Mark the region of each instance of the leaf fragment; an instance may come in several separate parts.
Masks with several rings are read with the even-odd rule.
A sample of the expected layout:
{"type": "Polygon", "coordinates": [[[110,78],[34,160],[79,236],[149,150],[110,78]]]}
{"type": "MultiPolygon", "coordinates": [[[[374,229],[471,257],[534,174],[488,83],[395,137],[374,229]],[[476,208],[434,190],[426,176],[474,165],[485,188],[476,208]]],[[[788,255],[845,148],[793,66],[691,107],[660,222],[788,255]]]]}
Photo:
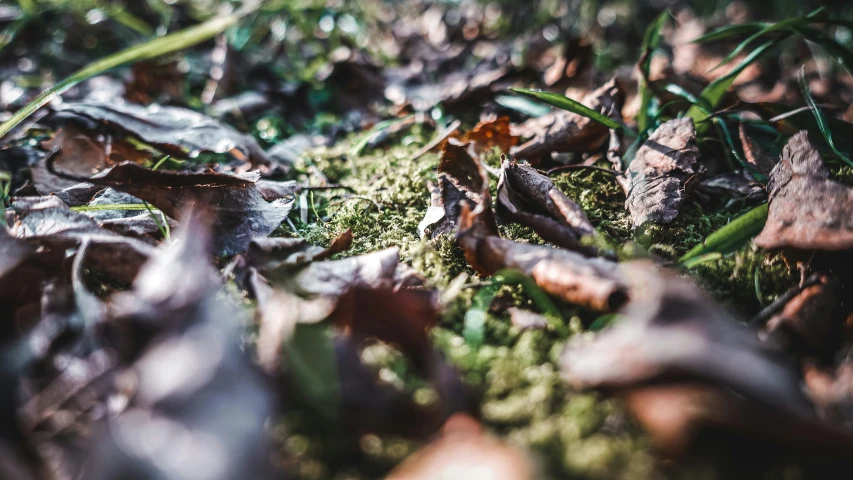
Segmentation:
{"type": "Polygon", "coordinates": [[[666,224],[672,222],[678,214],[686,198],[686,187],[688,181],[704,173],[704,168],[699,162],[699,151],[696,141],[696,132],[691,118],[669,120],[656,129],[642,145],[627,170],[628,188],[626,207],[630,213],[634,227],[638,227],[647,222],[666,224]]]}

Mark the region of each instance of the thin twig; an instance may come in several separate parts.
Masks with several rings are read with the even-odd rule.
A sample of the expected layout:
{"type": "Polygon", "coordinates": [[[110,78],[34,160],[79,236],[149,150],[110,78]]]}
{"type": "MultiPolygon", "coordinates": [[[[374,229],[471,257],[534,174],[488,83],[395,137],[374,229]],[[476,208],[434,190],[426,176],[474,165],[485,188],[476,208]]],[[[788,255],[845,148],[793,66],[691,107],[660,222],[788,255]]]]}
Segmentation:
{"type": "Polygon", "coordinates": [[[565,171],[578,170],[583,170],[585,169],[599,171],[611,174],[617,176],[623,176],[624,174],[611,169],[589,165],[570,165],[557,167],[551,169],[546,172],[549,176],[565,171]]]}
{"type": "Polygon", "coordinates": [[[817,274],[812,274],[801,285],[793,287],[783,294],[753,317],[747,323],[751,325],[759,325],[763,324],[786,305],[795,297],[807,288],[821,283],[821,275],[817,274]]]}

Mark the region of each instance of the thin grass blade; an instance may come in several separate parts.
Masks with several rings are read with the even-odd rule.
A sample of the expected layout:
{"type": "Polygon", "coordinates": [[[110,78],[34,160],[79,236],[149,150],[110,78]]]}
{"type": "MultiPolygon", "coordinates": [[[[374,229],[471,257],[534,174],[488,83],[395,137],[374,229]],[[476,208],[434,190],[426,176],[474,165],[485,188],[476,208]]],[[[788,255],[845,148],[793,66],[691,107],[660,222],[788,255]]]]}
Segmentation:
{"type": "Polygon", "coordinates": [[[832,133],[825,116],[817,104],[806,82],[803,67],[798,71],[798,80],[802,94],[806,102],[813,114],[818,125],[820,131],[828,145],[838,157],[848,165],[853,166],[853,161],[844,153],[837,148],[833,140],[832,133]]]}
{"type": "Polygon", "coordinates": [[[690,268],[699,264],[719,258],[726,254],[736,251],[759,233],[763,228],[768,215],[769,204],[765,203],[748,211],[721,228],[714,232],[679,259],[683,266],[690,268]]]}
{"type": "Polygon", "coordinates": [[[652,22],[645,32],[642,45],[643,56],[639,66],[641,73],[638,83],[641,101],[637,117],[637,127],[640,132],[644,132],[649,127],[649,114],[648,110],[652,97],[652,93],[646,80],[649,76],[649,72],[651,64],[651,53],[660,45],[661,29],[670,15],[669,11],[664,11],[652,22]]]}
{"type": "Polygon", "coordinates": [[[579,102],[559,94],[519,88],[509,88],[512,92],[527,96],[565,110],[567,110],[595,121],[611,129],[623,131],[624,130],[631,131],[626,126],[586,106],[579,102]]]}
{"type": "Polygon", "coordinates": [[[160,56],[187,48],[211,38],[233,25],[249,11],[242,11],[231,15],[215,18],[198,25],[133,46],[94,62],[79,70],[50,89],[46,90],[17,112],[8,120],[0,125],[0,138],[6,135],[9,131],[38,110],[80,82],[94,76],[116,67],[127,64],[160,56]]]}

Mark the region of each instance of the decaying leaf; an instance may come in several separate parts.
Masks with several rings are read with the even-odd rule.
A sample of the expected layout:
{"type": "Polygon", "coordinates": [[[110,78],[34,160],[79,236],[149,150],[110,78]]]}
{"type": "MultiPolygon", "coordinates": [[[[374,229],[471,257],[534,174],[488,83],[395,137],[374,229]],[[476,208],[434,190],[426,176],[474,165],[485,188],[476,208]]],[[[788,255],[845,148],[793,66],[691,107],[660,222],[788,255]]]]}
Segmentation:
{"type": "Polygon", "coordinates": [[[591,239],[598,234],[580,206],[563,194],[548,177],[528,165],[520,164],[504,160],[497,190],[497,214],[530,227],[545,240],[554,244],[568,249],[589,251],[581,243],[584,238],[591,239]]]}
{"type": "Polygon", "coordinates": [[[494,147],[497,147],[501,153],[508,154],[512,147],[516,146],[518,142],[518,136],[512,134],[511,130],[510,119],[506,116],[502,116],[495,118],[482,120],[478,123],[469,131],[462,136],[462,141],[473,143],[478,153],[488,151],[494,147]]]}
{"type": "Polygon", "coordinates": [[[353,238],[351,229],[346,231],[334,239],[328,249],[310,245],[307,241],[301,238],[271,237],[262,237],[253,239],[250,243],[245,257],[249,266],[263,270],[270,270],[284,266],[300,266],[313,261],[322,260],[349,249],[352,244],[353,238]]]}
{"type": "Polygon", "coordinates": [[[841,305],[840,298],[840,288],[837,282],[824,275],[818,277],[815,284],[802,289],[799,293],[786,303],[782,311],[770,318],[766,326],[767,331],[778,336],[785,336],[789,343],[794,343],[793,347],[801,347],[805,350],[818,353],[833,352],[843,337],[841,328],[844,322],[844,310],[841,305]]]}
{"type": "Polygon", "coordinates": [[[109,274],[117,280],[128,282],[133,279],[144,261],[148,259],[153,250],[149,245],[133,238],[127,238],[100,227],[96,221],[80,213],[72,211],[56,197],[19,197],[12,205],[11,212],[7,212],[7,223],[11,225],[11,231],[14,236],[25,239],[28,244],[40,247],[57,254],[63,249],[76,248],[85,240],[90,243],[87,266],[109,274]]]}
{"type": "MultiPolygon", "coordinates": [[[[85,177],[90,176],[104,169],[125,161],[131,161],[135,163],[140,163],[149,158],[150,153],[138,150],[126,142],[115,139],[103,139],[73,124],[68,124],[57,130],[51,139],[43,143],[43,147],[50,151],[58,149],[62,151],[60,155],[55,161],[61,169],[77,176],[85,177]]],[[[31,177],[35,187],[41,195],[48,195],[74,186],[79,182],[61,178],[51,174],[45,166],[46,158],[31,168],[31,177]]]]}
{"type": "Polygon", "coordinates": [[[240,310],[217,295],[221,284],[211,262],[211,236],[197,211],[194,216],[182,218],[182,231],[174,245],[161,247],[134,283],[133,291],[122,296],[118,322],[129,322],[154,333],[152,340],[140,357],[117,377],[117,384],[125,387],[116,394],[122,406],[105,420],[107,425],[97,448],[93,450],[85,476],[101,478],[152,477],[175,478],[193,478],[200,475],[211,478],[236,478],[245,474],[255,478],[267,478],[273,471],[268,459],[270,443],[263,424],[274,411],[274,403],[269,384],[245,355],[239,341],[240,310]],[[162,462],[172,454],[175,460],[162,462]]]}
{"type": "Polygon", "coordinates": [[[699,151],[696,141],[696,133],[692,120],[686,117],[667,121],[656,129],[642,145],[627,170],[628,188],[626,206],[631,215],[633,224],[636,228],[647,222],[666,224],[672,222],[677,216],[686,197],[686,188],[689,181],[703,173],[704,169],[699,162],[699,151]]]}
{"type": "Polygon", "coordinates": [[[853,189],[828,178],[829,174],[819,154],[809,142],[807,131],[801,131],[790,138],[783,150],[781,159],[772,170],[768,186],[770,197],[768,218],[763,230],[754,240],[755,245],[765,248],[790,247],[807,250],[843,250],[853,247],[853,189]]]}
{"type": "Polygon", "coordinates": [[[693,436],[698,424],[718,426],[808,448],[818,445],[831,448],[836,452],[851,445],[853,434],[819,422],[811,404],[800,388],[801,378],[793,361],[784,357],[780,351],[759,341],[758,332],[738,324],[706,298],[689,281],[656,271],[646,264],[629,264],[624,267],[631,279],[632,298],[618,324],[592,338],[580,338],[571,341],[564,352],[561,362],[565,378],[574,386],[626,391],[643,424],[653,425],[654,433],[660,435],[663,444],[683,450],[678,444],[693,436]]]}
{"type": "Polygon", "coordinates": [[[253,165],[268,165],[270,162],[263,151],[254,139],[202,114],[184,108],[156,105],[146,107],[130,104],[67,103],[57,108],[54,119],[60,121],[84,119],[131,136],[177,158],[192,158],[203,152],[228,153],[240,161],[249,162],[253,165]]]}
{"type": "MultiPolygon", "coordinates": [[[[563,152],[582,153],[591,151],[603,145],[608,135],[608,129],[599,123],[577,114],[563,110],[557,110],[543,116],[529,120],[513,129],[513,133],[522,137],[534,137],[511,151],[514,158],[521,159],[536,159],[548,156],[554,152],[563,152]]],[[[621,111],[624,95],[614,79],[582,98],[581,103],[606,115],[621,118],[621,111]]]]}
{"type": "Polygon", "coordinates": [[[631,281],[632,300],[622,313],[624,318],[614,326],[592,339],[587,338],[571,341],[561,359],[567,381],[579,387],[614,387],[632,385],[653,380],[674,372],[725,385],[739,392],[802,414],[809,411],[808,403],[800,393],[796,371],[779,353],[761,343],[756,332],[737,324],[687,280],[653,270],[652,266],[644,264],[630,264],[623,267],[631,281]]]}
{"type": "Polygon", "coordinates": [[[430,480],[442,478],[486,478],[494,480],[523,480],[536,478],[535,469],[525,453],[490,438],[476,420],[464,414],[458,414],[448,419],[443,428],[439,438],[416,453],[396,468],[387,478],[391,480],[430,480]]]}
{"type": "Polygon", "coordinates": [[[731,173],[725,173],[702,179],[697,187],[697,195],[711,201],[722,199],[726,200],[730,203],[739,202],[740,205],[756,202],[766,198],[766,192],[763,186],[757,182],[747,172],[733,172],[731,173]]]}
{"type": "Polygon", "coordinates": [[[832,369],[827,369],[809,361],[804,367],[804,379],[808,394],[819,410],[822,417],[829,421],[838,422],[849,428],[853,428],[853,362],[849,347],[836,366],[832,369]]]}
{"type": "MultiPolygon", "coordinates": [[[[417,229],[422,237],[429,228],[431,239],[443,234],[454,232],[456,228],[462,203],[468,202],[476,206],[484,201],[484,196],[488,196],[488,176],[474,153],[471,143],[462,143],[450,138],[445,144],[441,153],[441,159],[438,169],[438,186],[431,190],[431,204],[417,229]]],[[[497,228],[492,217],[491,224],[495,232],[497,228]]]]}
{"type": "Polygon", "coordinates": [[[617,264],[603,259],[585,257],[577,253],[545,246],[534,245],[502,239],[484,223],[483,205],[479,205],[472,211],[466,203],[462,209],[456,238],[463,250],[468,263],[481,275],[490,275],[502,269],[516,269],[531,277],[545,291],[566,301],[598,310],[608,311],[617,309],[627,300],[627,286],[618,271],[617,264]]]}
{"type": "Polygon", "coordinates": [[[755,142],[749,137],[745,130],[743,123],[739,123],[739,134],[745,156],[748,162],[755,168],[757,172],[765,176],[769,175],[778,161],[777,159],[767,153],[755,142]]]}
{"type": "Polygon", "coordinates": [[[216,173],[204,173],[198,174],[163,171],[153,171],[132,163],[124,163],[89,178],[81,178],[57,171],[50,158],[47,165],[51,172],[63,177],[112,188],[148,202],[172,218],[177,218],[181,208],[198,203],[211,206],[216,212],[214,245],[218,252],[232,254],[244,251],[253,238],[268,235],[277,228],[290,212],[294,200],[281,199],[268,203],[252,180],[248,178],[216,173]]]}

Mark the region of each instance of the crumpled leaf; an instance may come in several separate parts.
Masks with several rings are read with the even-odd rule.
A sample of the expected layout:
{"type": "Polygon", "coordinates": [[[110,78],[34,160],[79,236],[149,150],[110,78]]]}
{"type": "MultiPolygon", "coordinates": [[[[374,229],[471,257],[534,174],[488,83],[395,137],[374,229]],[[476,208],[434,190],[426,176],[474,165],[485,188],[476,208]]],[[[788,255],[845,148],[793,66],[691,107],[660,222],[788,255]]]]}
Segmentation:
{"type": "Polygon", "coordinates": [[[803,289],[787,302],[779,313],[769,319],[765,329],[776,337],[785,336],[788,343],[794,343],[793,347],[800,347],[808,351],[820,354],[834,351],[843,337],[842,327],[846,316],[840,302],[841,290],[838,282],[825,275],[819,275],[814,284],[803,289]]]}
{"type": "Polygon", "coordinates": [[[550,294],[569,302],[595,309],[607,311],[616,309],[624,303],[628,294],[626,285],[618,271],[617,264],[603,259],[585,257],[577,253],[545,246],[526,244],[503,239],[484,222],[483,218],[490,218],[482,204],[472,210],[465,204],[460,215],[459,228],[456,237],[465,254],[466,260],[480,275],[490,275],[502,269],[516,269],[533,278],[537,285],[550,294]]]}
{"type": "MultiPolygon", "coordinates": [[[[456,228],[462,202],[470,202],[473,206],[482,203],[487,192],[488,184],[488,175],[475,156],[471,143],[462,143],[450,138],[445,144],[442,150],[440,163],[438,169],[438,185],[431,188],[431,204],[418,227],[419,235],[424,236],[429,228],[430,238],[435,238],[440,235],[453,232],[456,228]]],[[[490,222],[493,230],[498,231],[493,217],[490,222]]]]}
{"type": "Polygon", "coordinates": [[[751,140],[745,130],[743,123],[739,123],[739,134],[746,159],[756,170],[760,175],[768,176],[779,160],[767,153],[755,142],[751,140]]]}
{"type": "Polygon", "coordinates": [[[508,115],[479,121],[470,131],[461,136],[463,141],[473,143],[477,152],[480,153],[488,151],[496,146],[501,153],[509,153],[512,147],[517,145],[519,138],[511,132],[510,120],[508,115]]]}
{"type": "Polygon", "coordinates": [[[820,444],[838,449],[853,443],[853,432],[844,432],[831,425],[819,423],[809,400],[800,389],[800,376],[793,361],[774,348],[760,341],[757,332],[738,324],[685,279],[654,271],[646,264],[629,264],[624,267],[631,279],[632,299],[616,325],[592,338],[576,338],[569,342],[560,362],[566,381],[577,387],[634,391],[652,383],[651,396],[642,401],[654,403],[643,408],[658,409],[641,413],[641,418],[649,415],[665,438],[686,438],[692,436],[692,422],[708,423],[785,442],[796,443],[801,447],[820,444]],[[660,411],[665,402],[672,403],[672,415],[664,416],[660,411]],[[705,395],[708,387],[720,386],[716,393],[705,395]],[[737,393],[734,407],[730,396],[724,389],[737,393]],[[697,383],[703,388],[698,395],[691,385],[697,383]],[[689,400],[686,407],[676,407],[681,400],[689,400]],[[779,418],[789,419],[780,424],[779,418]]]}
{"type": "MultiPolygon", "coordinates": [[[[513,129],[513,133],[522,137],[534,137],[511,151],[515,159],[536,159],[548,156],[554,152],[584,153],[599,148],[609,136],[607,127],[580,115],[563,110],[556,110],[541,117],[530,119],[513,129]]],[[[621,118],[621,110],[624,96],[614,78],[601,87],[586,95],[580,102],[585,105],[608,116],[621,118]]]]}
{"type": "Polygon", "coordinates": [[[100,478],[188,478],[200,475],[209,478],[235,478],[245,475],[255,478],[272,478],[273,471],[269,461],[270,441],[263,425],[274,412],[274,402],[269,385],[245,355],[239,342],[240,310],[219,295],[221,282],[211,262],[210,237],[201,215],[182,218],[182,231],[173,245],[161,247],[136,280],[132,291],[122,296],[116,322],[130,322],[154,332],[152,340],[138,360],[118,377],[127,387],[120,393],[128,405],[108,418],[106,432],[93,454],[85,476],[100,478]]]}
{"type": "Polygon", "coordinates": [[[106,273],[120,281],[129,282],[135,277],[143,262],[149,258],[153,251],[150,245],[133,238],[124,237],[102,228],[92,219],[80,213],[72,211],[56,197],[19,197],[12,204],[11,215],[7,210],[7,222],[11,227],[11,232],[14,236],[24,239],[31,245],[36,245],[54,252],[60,256],[60,250],[79,246],[84,240],[89,242],[90,246],[87,258],[87,266],[106,273]]]}
{"type": "Polygon", "coordinates": [[[628,188],[626,206],[630,213],[634,227],[638,227],[647,222],[666,224],[672,222],[678,214],[685,199],[688,182],[704,173],[704,168],[699,162],[699,151],[696,141],[696,133],[692,120],[687,117],[668,121],[657,128],[642,145],[627,170],[628,188]]]}
{"type": "Polygon", "coordinates": [[[839,423],[848,428],[853,428],[853,361],[851,361],[851,352],[849,348],[842,350],[841,360],[831,368],[825,368],[814,362],[807,362],[804,366],[804,377],[807,393],[819,410],[822,417],[830,421],[839,423]]]}
{"type": "Polygon", "coordinates": [[[255,140],[248,135],[240,133],[216,120],[191,110],[172,106],[151,105],[147,107],[131,104],[66,103],[57,108],[54,117],[56,121],[85,119],[131,136],[177,158],[194,158],[201,152],[228,153],[238,160],[257,165],[268,165],[270,161],[255,140]]]}
{"type": "Polygon", "coordinates": [[[232,254],[244,251],[253,238],[269,235],[285,220],[295,201],[282,199],[267,203],[252,179],[217,173],[202,173],[198,174],[163,171],[153,171],[132,163],[123,163],[92,177],[83,179],[56,171],[50,160],[47,167],[54,173],[62,177],[83,180],[129,194],[148,202],[172,218],[176,219],[182,206],[198,203],[212,206],[216,213],[214,245],[218,252],[232,254]]]}
{"type": "Polygon", "coordinates": [[[497,196],[497,214],[530,227],[544,240],[567,249],[589,252],[581,243],[584,238],[590,239],[596,236],[597,232],[579,205],[563,194],[548,177],[528,165],[520,164],[504,160],[498,185],[497,196]]]}
{"type": "Polygon", "coordinates": [[[829,179],[829,174],[819,154],[809,142],[807,131],[801,131],[790,138],[783,150],[781,159],[771,172],[768,187],[770,194],[768,219],[763,230],[754,240],[755,245],[765,248],[790,247],[807,250],[843,250],[853,247],[853,189],[829,179]]]}
{"type": "Polygon", "coordinates": [[[448,419],[443,427],[439,438],[421,449],[394,469],[387,478],[391,480],[430,480],[442,478],[488,478],[494,480],[522,480],[536,478],[535,469],[530,459],[521,451],[490,438],[476,420],[464,414],[458,414],[448,419]]]}

